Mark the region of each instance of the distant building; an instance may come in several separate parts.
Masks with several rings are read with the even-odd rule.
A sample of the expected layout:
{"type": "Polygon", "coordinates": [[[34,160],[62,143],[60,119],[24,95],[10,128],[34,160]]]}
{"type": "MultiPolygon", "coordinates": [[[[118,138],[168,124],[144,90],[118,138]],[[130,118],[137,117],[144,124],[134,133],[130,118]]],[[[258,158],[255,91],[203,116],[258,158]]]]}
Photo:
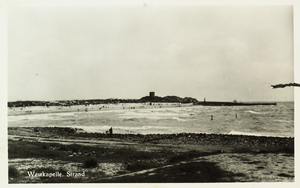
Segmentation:
{"type": "Polygon", "coordinates": [[[155,95],[155,92],[149,92],[149,96],[152,97],[156,96],[155,95]]]}

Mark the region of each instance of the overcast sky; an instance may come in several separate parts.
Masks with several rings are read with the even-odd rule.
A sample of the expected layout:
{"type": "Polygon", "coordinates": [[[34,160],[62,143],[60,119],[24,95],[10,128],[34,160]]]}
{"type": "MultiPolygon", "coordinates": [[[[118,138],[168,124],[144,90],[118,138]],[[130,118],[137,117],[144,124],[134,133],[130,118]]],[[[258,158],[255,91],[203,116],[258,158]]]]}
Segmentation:
{"type": "Polygon", "coordinates": [[[113,6],[109,7],[15,7],[8,10],[8,101],[23,100],[54,100],[124,98],[128,99],[139,98],[148,95],[149,91],[155,91],[157,96],[176,95],[182,97],[190,96],[201,100],[233,101],[293,101],[293,88],[272,89],[271,84],[294,83],[293,40],[293,6],[156,6],[113,6]]]}

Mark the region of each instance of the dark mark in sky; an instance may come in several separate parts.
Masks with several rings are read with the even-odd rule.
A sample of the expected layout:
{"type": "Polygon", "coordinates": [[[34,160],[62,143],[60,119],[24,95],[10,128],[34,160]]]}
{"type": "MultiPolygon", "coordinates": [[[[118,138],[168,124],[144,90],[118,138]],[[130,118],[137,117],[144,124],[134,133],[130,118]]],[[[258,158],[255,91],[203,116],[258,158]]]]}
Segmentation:
{"type": "Polygon", "coordinates": [[[284,84],[270,85],[274,88],[273,89],[279,88],[283,88],[292,86],[296,87],[300,87],[300,84],[294,83],[290,83],[288,84],[284,84]]]}

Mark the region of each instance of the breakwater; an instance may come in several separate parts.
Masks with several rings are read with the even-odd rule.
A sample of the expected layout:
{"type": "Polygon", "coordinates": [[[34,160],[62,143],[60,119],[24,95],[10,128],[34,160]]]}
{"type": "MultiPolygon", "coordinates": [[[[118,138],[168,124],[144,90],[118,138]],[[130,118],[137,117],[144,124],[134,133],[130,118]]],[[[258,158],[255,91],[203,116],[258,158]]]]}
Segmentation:
{"type": "Polygon", "coordinates": [[[203,102],[199,102],[194,105],[210,106],[248,106],[265,105],[276,105],[276,103],[264,102],[246,102],[248,103],[244,102],[225,102],[209,101],[205,101],[203,102]]]}

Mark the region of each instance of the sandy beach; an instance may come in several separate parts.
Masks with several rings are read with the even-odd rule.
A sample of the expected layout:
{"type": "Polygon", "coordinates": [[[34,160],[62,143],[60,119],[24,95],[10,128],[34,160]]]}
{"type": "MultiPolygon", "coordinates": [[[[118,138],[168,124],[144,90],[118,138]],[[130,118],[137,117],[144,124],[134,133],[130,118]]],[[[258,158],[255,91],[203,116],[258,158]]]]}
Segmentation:
{"type": "Polygon", "coordinates": [[[206,134],[191,134],[187,133],[175,134],[150,134],[146,135],[136,134],[120,134],[88,133],[81,129],[57,127],[8,127],[8,152],[10,172],[9,183],[103,183],[116,182],[125,183],[130,182],[135,183],[144,182],[151,183],[180,182],[294,182],[294,138],[265,137],[238,135],[206,134]]]}

